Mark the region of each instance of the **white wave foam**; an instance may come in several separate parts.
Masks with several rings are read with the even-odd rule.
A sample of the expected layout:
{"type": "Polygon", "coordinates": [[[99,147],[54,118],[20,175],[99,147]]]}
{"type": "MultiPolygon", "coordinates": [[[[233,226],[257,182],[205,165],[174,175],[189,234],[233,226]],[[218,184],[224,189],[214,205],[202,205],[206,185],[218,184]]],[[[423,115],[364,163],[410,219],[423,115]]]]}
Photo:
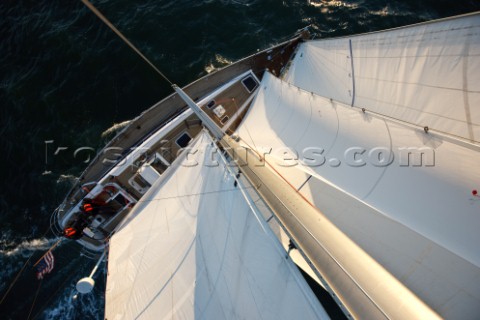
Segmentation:
{"type": "Polygon", "coordinates": [[[26,240],[15,246],[11,243],[5,243],[5,242],[1,244],[2,248],[8,248],[0,250],[0,254],[5,256],[24,255],[30,253],[31,251],[42,250],[46,250],[50,248],[58,239],[53,239],[39,238],[41,239],[26,240]]]}
{"type": "Polygon", "coordinates": [[[59,176],[56,182],[58,184],[65,182],[68,182],[75,183],[78,179],[79,178],[72,175],[63,175],[63,174],[59,176]]]}
{"type": "Polygon", "coordinates": [[[355,3],[348,3],[343,1],[329,0],[308,0],[308,4],[315,7],[343,7],[347,8],[354,9],[359,7],[359,4],[355,3]]]}
{"type": "Polygon", "coordinates": [[[116,132],[124,128],[130,124],[132,120],[128,120],[120,123],[114,123],[113,126],[106,130],[101,134],[101,137],[104,138],[115,132],[116,132]]]}
{"type": "Polygon", "coordinates": [[[384,17],[389,16],[408,16],[413,14],[412,12],[404,10],[400,11],[390,7],[388,4],[387,6],[386,6],[380,10],[372,11],[369,12],[370,14],[384,17]]]}
{"type": "Polygon", "coordinates": [[[215,55],[215,60],[211,62],[204,68],[207,73],[211,73],[220,69],[223,67],[224,67],[233,63],[232,61],[218,54],[215,55]]]}
{"type": "Polygon", "coordinates": [[[83,319],[103,319],[103,312],[104,300],[101,294],[95,291],[92,293],[83,295],[78,293],[73,286],[67,288],[61,293],[60,297],[51,308],[46,309],[42,314],[45,319],[54,320],[73,319],[80,314],[83,319]]]}
{"type": "Polygon", "coordinates": [[[230,60],[220,55],[221,54],[216,54],[215,56],[215,60],[219,63],[221,64],[228,65],[233,63],[234,62],[230,60]]]}
{"type": "Polygon", "coordinates": [[[246,7],[250,6],[256,2],[255,0],[254,1],[238,0],[231,0],[232,3],[243,6],[248,6],[246,7]]]}

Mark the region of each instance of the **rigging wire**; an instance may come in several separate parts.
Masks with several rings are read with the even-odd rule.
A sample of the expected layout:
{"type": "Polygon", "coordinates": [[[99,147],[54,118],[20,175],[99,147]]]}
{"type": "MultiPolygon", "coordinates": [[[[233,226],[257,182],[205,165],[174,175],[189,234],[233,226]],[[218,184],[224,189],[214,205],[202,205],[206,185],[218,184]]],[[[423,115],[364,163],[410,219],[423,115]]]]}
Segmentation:
{"type": "Polygon", "coordinates": [[[266,158],[267,157],[262,158],[260,154],[251,146],[245,140],[240,137],[240,138],[249,148],[252,152],[256,153],[258,157],[264,161],[274,172],[292,188],[298,195],[312,207],[316,208],[314,204],[310,201],[298,190],[294,187],[292,183],[273,166],[266,158]]]}
{"type": "MultiPolygon", "coordinates": [[[[246,122],[243,122],[243,126],[244,126],[246,131],[250,138],[256,150],[258,151],[258,149],[253,138],[248,129],[246,122]]],[[[237,103],[235,98],[232,98],[238,113],[240,110],[240,109],[237,103]]],[[[257,152],[260,158],[260,160],[262,159],[261,155],[257,152]]],[[[260,85],[258,90],[259,91],[260,89],[260,85]]],[[[252,101],[251,103],[253,103],[252,101]]]]}
{"type": "Polygon", "coordinates": [[[33,256],[35,252],[33,252],[24,264],[13,280],[5,293],[2,298],[0,302],[0,306],[2,304],[10,292],[13,287],[16,283],[26,267],[29,262],[33,256]]]}
{"type": "MultiPolygon", "coordinates": [[[[156,201],[167,200],[176,199],[195,196],[213,194],[229,192],[235,191],[238,189],[235,188],[231,189],[216,190],[200,192],[198,193],[184,194],[173,196],[164,197],[148,199],[143,200],[139,200],[136,204],[142,203],[146,203],[156,201]]],[[[99,209],[113,207],[113,205],[97,205],[96,208],[101,208],[99,209]]],[[[252,187],[247,187],[250,188],[254,188],[252,187]]]]}
{"type": "Polygon", "coordinates": [[[81,0],[85,5],[115,33],[136,53],[152,68],[165,80],[172,86],[174,85],[154,64],[138,49],[114,26],[96,7],[87,0],[81,0]]]}
{"type": "Polygon", "coordinates": [[[61,284],[62,285],[57,286],[57,288],[55,291],[49,298],[41,307],[31,320],[34,320],[39,317],[46,308],[51,301],[61,289],[64,289],[64,286],[70,278],[68,274],[66,278],[61,284]]]}
{"type": "MultiPolygon", "coordinates": [[[[4,301],[10,292],[11,290],[19,279],[21,275],[32,258],[34,256],[35,252],[34,250],[17,274],[14,279],[10,284],[7,290],[0,301],[0,305],[3,304],[4,301]]],[[[41,238],[45,237],[50,230],[50,226],[49,226],[45,233],[39,238],[41,238]]]]}
{"type": "Polygon", "coordinates": [[[39,284],[33,300],[33,302],[28,315],[27,320],[30,320],[30,317],[34,308],[38,295],[40,291],[41,285],[43,281],[43,279],[42,278],[39,282],[39,284]]]}
{"type": "MultiPolygon", "coordinates": [[[[71,281],[71,274],[67,274],[65,278],[61,284],[57,286],[56,290],[52,293],[46,301],[45,301],[37,312],[33,317],[31,320],[34,320],[38,318],[46,309],[49,305],[49,304],[52,300],[58,293],[60,290],[65,289],[65,284],[69,281],[71,281]]],[[[105,279],[105,284],[106,282],[106,277],[105,279]]],[[[86,266],[84,265],[83,265],[84,267],[86,266]]]]}
{"type": "Polygon", "coordinates": [[[63,239],[64,238],[60,238],[54,245],[52,245],[48,251],[38,259],[38,261],[32,266],[35,267],[36,267],[46,255],[54,249],[63,239]]]}

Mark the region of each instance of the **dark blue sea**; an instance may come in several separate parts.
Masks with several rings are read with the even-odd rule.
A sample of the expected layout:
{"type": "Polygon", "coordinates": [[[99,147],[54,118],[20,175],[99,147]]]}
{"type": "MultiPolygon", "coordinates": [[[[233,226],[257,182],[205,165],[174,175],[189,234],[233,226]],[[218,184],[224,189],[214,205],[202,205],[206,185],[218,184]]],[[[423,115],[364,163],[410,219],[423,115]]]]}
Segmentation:
{"type": "MultiPolygon", "coordinates": [[[[97,285],[93,294],[75,297],[76,280],[88,275],[95,262],[82,254],[81,249],[73,243],[62,243],[55,251],[55,270],[40,283],[36,280],[32,264],[55,242],[53,233],[49,231],[51,213],[59,204],[94,152],[74,153],[78,148],[87,147],[99,151],[114,133],[113,126],[133,118],[171,92],[171,88],[88,10],[80,1],[61,0],[0,0],[0,296],[0,300],[30,255],[31,260],[0,307],[0,319],[55,319],[103,319],[105,275],[104,269],[96,274],[97,285]]],[[[185,85],[203,75],[234,61],[287,39],[299,29],[309,25],[318,39],[379,30],[480,10],[480,2],[472,0],[381,0],[317,1],[295,0],[92,0],[95,5],[174,82],[185,85]]]]}

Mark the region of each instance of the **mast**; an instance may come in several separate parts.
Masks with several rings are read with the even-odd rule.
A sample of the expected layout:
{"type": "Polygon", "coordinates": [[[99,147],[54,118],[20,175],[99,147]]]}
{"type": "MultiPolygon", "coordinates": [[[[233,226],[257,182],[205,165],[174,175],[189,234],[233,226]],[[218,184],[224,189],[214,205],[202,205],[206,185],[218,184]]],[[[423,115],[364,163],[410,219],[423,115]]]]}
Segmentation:
{"type": "Polygon", "coordinates": [[[343,304],[342,309],[346,314],[356,318],[375,319],[400,319],[404,318],[413,319],[436,319],[440,318],[435,312],[350,239],[285,181],[277,175],[267,166],[259,166],[258,163],[262,161],[254,152],[248,149],[244,152],[233,152],[244,148],[230,137],[224,136],[220,142],[223,147],[242,169],[242,172],[274,213],[313,266],[343,304]]]}
{"type": "Polygon", "coordinates": [[[230,157],[235,160],[245,176],[274,213],[316,270],[320,273],[321,277],[339,298],[343,312],[356,318],[395,319],[406,318],[413,319],[420,318],[436,319],[440,318],[434,311],[376,261],[350,239],[302,196],[288,183],[277,175],[267,166],[257,165],[263,161],[255,153],[247,148],[245,152],[234,152],[245,148],[229,136],[224,134],[220,129],[182,89],[173,84],[176,93],[184,100],[216,138],[220,140],[220,144],[230,157]]]}
{"type": "Polygon", "coordinates": [[[81,0],[158,73],[169,82],[180,97],[184,100],[216,138],[220,140],[220,144],[242,169],[245,176],[281,222],[297,245],[344,305],[344,312],[348,315],[360,318],[374,319],[389,318],[422,318],[435,319],[439,317],[435,312],[350,239],[284,180],[277,175],[269,168],[265,166],[256,166],[247,160],[247,156],[262,162],[253,151],[247,149],[245,153],[234,153],[234,151],[243,148],[240,144],[223,133],[220,129],[182,89],[172,83],[99,12],[86,0],[81,0]]]}
{"type": "Polygon", "coordinates": [[[224,132],[215,124],[209,116],[205,114],[197,104],[179,87],[174,83],[172,86],[174,90],[175,90],[182,100],[184,100],[187,104],[194,112],[207,128],[216,139],[220,139],[224,136],[224,132]]]}
{"type": "Polygon", "coordinates": [[[327,315],[299,271],[285,254],[273,231],[269,231],[255,204],[245,191],[207,130],[202,130],[189,147],[196,152],[181,154],[172,166],[171,177],[157,181],[141,203],[133,209],[136,216],[110,238],[108,278],[106,292],[105,318],[112,319],[122,318],[131,319],[138,318],[157,319],[172,318],[195,319],[239,318],[246,319],[291,319],[300,317],[304,319],[329,319],[327,315]],[[211,165],[212,160],[217,161],[219,165],[211,165]]]}

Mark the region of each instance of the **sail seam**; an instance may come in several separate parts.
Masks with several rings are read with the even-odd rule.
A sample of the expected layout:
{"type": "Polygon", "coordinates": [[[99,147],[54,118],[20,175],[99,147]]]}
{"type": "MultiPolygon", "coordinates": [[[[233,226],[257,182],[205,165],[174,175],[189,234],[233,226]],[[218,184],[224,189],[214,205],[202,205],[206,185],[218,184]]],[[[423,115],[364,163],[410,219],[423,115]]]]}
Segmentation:
{"type": "Polygon", "coordinates": [[[351,68],[352,86],[352,100],[351,105],[353,108],[355,101],[355,80],[354,65],[353,58],[352,41],[350,38],[349,40],[350,57],[351,63],[351,68]]]}
{"type": "Polygon", "coordinates": [[[470,107],[468,85],[469,85],[468,76],[469,57],[468,54],[470,46],[470,42],[467,41],[465,47],[463,48],[464,54],[462,68],[463,95],[465,115],[465,122],[468,123],[467,128],[469,137],[471,141],[475,141],[475,137],[473,128],[472,123],[472,119],[470,107]]]}
{"type": "MultiPolygon", "coordinates": [[[[392,80],[388,79],[384,79],[372,77],[357,76],[359,79],[368,80],[391,83],[396,84],[402,84],[418,86],[436,89],[448,90],[464,92],[469,93],[480,93],[480,90],[470,90],[463,88],[456,88],[440,86],[430,85],[426,83],[417,82],[399,81],[392,80]]],[[[457,57],[467,58],[467,56],[459,56],[457,57]]],[[[355,58],[358,59],[358,57],[355,58]]]]}
{"type": "MultiPolygon", "coordinates": [[[[465,137],[451,133],[439,130],[434,128],[430,128],[429,134],[435,134],[444,138],[453,143],[461,145],[468,148],[472,150],[480,150],[480,146],[478,144],[480,141],[474,140],[472,141],[465,137]]],[[[423,130],[424,127],[422,125],[389,116],[373,110],[365,110],[368,114],[402,125],[406,127],[414,128],[423,130]]],[[[340,107],[349,109],[348,104],[344,102],[331,98],[326,97],[319,94],[313,93],[305,90],[295,85],[289,83],[280,79],[279,80],[281,81],[300,90],[315,97],[331,100],[333,102],[337,102],[340,107]]],[[[459,121],[452,118],[443,117],[437,114],[423,111],[425,113],[436,115],[443,118],[459,121]]],[[[409,107],[397,104],[394,105],[410,109],[409,107]]],[[[380,102],[384,102],[384,101],[373,99],[369,100],[380,102]]],[[[362,108],[357,106],[353,106],[361,111],[362,108]]],[[[476,126],[480,126],[473,122],[471,125],[476,126]]],[[[360,96],[358,97],[365,98],[369,97],[360,96]]],[[[413,111],[418,109],[412,109],[413,111]]]]}

